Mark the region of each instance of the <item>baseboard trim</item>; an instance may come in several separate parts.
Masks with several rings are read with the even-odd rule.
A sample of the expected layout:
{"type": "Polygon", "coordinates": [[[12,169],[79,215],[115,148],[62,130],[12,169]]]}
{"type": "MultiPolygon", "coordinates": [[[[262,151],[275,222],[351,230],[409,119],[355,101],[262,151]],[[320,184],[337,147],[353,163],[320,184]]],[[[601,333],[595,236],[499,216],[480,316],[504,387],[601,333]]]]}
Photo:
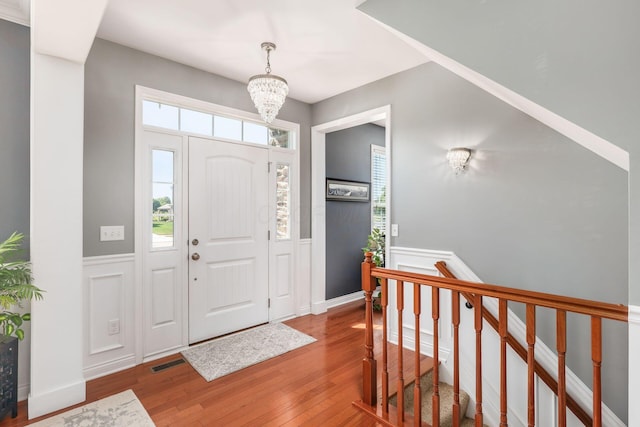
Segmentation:
{"type": "Polygon", "coordinates": [[[353,293],[334,298],[329,300],[325,301],[326,310],[356,301],[364,299],[364,295],[362,291],[358,291],[353,293]]]}
{"type": "Polygon", "coordinates": [[[174,355],[179,353],[189,348],[189,346],[181,346],[169,350],[163,351],[159,353],[152,354],[143,358],[142,363],[146,363],[152,361],[165,357],[174,355]]]}
{"type": "Polygon", "coordinates": [[[311,307],[311,314],[316,315],[322,314],[326,312],[327,310],[327,301],[321,301],[319,302],[312,302],[311,307]]]}
{"type": "Polygon", "coordinates": [[[311,314],[311,308],[308,306],[302,306],[304,307],[300,307],[298,311],[298,317],[303,316],[311,314]]]}
{"type": "Polygon", "coordinates": [[[102,377],[136,366],[135,354],[129,355],[102,363],[87,367],[83,370],[86,381],[102,377]]]}
{"type": "Polygon", "coordinates": [[[86,399],[86,380],[80,380],[64,387],[53,390],[43,394],[35,395],[29,395],[28,402],[28,418],[33,419],[85,401],[86,399]]]}
{"type": "Polygon", "coordinates": [[[27,384],[19,384],[18,387],[18,400],[19,402],[28,399],[30,390],[30,383],[25,383],[27,384]]]}

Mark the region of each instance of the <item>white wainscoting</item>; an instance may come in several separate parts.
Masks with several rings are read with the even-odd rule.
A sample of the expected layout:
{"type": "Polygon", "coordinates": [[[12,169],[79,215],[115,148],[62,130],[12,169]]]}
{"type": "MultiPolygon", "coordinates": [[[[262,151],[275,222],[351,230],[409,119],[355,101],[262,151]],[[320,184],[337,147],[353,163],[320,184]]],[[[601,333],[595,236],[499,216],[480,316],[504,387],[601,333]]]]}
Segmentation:
{"type": "Polygon", "coordinates": [[[135,365],[135,347],[134,278],[134,254],[92,257],[84,258],[83,274],[84,308],[83,312],[84,324],[84,375],[87,380],[109,374],[135,365]],[[119,323],[118,331],[113,329],[113,323],[119,323]]]}
{"type": "Polygon", "coordinates": [[[297,304],[298,307],[296,315],[301,316],[306,315],[311,313],[311,265],[312,261],[311,256],[311,244],[312,240],[309,238],[304,239],[299,239],[296,258],[297,264],[296,280],[297,304]]]}
{"type": "MultiPolygon", "coordinates": [[[[84,345],[84,375],[87,380],[99,377],[131,367],[136,365],[136,333],[135,300],[135,254],[86,257],[83,262],[83,285],[84,297],[83,318],[85,327],[83,339],[84,345]],[[109,321],[119,320],[119,332],[115,333],[109,331],[109,321]]],[[[297,315],[302,316],[311,313],[311,239],[300,239],[295,260],[297,261],[296,282],[297,315]]],[[[19,385],[20,399],[25,399],[29,393],[28,371],[19,385]]],[[[28,348],[20,354],[22,364],[28,367],[29,361],[28,348]]]]}
{"type": "MultiPolygon", "coordinates": [[[[427,274],[440,275],[434,266],[437,261],[445,261],[448,267],[459,279],[477,282],[483,282],[452,252],[411,248],[391,247],[388,268],[427,274]]],[[[483,411],[486,425],[499,425],[499,335],[484,321],[482,343],[483,411]]],[[[467,412],[467,416],[473,416],[475,401],[475,331],[473,325],[473,310],[466,309],[462,303],[459,334],[460,344],[460,386],[472,396],[467,412]]],[[[441,379],[449,384],[453,383],[453,359],[450,355],[452,346],[451,308],[451,292],[440,291],[439,353],[441,379]]],[[[556,426],[556,396],[539,379],[536,384],[537,396],[537,425],[556,426]]],[[[526,396],[527,365],[510,349],[507,362],[509,383],[508,388],[510,396],[526,396]]],[[[433,356],[432,338],[434,333],[431,317],[431,292],[422,290],[421,349],[422,354],[433,356]]],[[[414,348],[414,331],[412,286],[405,285],[405,298],[403,322],[404,347],[414,348]]],[[[567,369],[567,390],[584,408],[592,408],[592,391],[574,373],[567,369]]],[[[509,424],[513,426],[527,426],[527,399],[513,398],[509,400],[509,424]]],[[[557,356],[541,340],[536,341],[536,359],[553,375],[557,375],[557,356]]],[[[510,333],[526,346],[526,326],[513,312],[509,311],[508,321],[510,333]]],[[[389,315],[390,341],[397,342],[397,321],[395,294],[395,287],[390,284],[389,315]]],[[[603,426],[621,426],[625,425],[609,408],[603,405],[603,426]]],[[[484,298],[484,304],[497,318],[498,306],[496,299],[484,298]]],[[[568,411],[567,426],[579,426],[583,425],[568,411]]],[[[640,342],[640,320],[636,332],[636,342],[640,342]]],[[[640,355],[640,344],[636,354],[640,355]]],[[[630,335],[630,347],[633,342],[630,335]]],[[[640,389],[640,384],[635,389],[640,389]]]]}

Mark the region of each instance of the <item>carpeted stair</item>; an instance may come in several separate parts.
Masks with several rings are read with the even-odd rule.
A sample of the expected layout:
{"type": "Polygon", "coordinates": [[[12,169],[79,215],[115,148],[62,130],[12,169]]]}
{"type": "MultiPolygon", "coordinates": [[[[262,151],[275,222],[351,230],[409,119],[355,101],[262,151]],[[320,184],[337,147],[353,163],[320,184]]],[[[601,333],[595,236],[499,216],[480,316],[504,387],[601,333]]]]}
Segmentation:
{"type": "MultiPolygon", "coordinates": [[[[440,406],[440,426],[445,427],[453,426],[453,414],[452,410],[453,396],[453,386],[440,382],[439,384],[440,406]]],[[[433,371],[429,372],[421,376],[420,381],[422,400],[422,421],[431,424],[432,419],[433,371]]],[[[474,427],[474,420],[464,417],[470,399],[468,394],[460,389],[459,397],[461,418],[460,423],[460,427],[474,427]]],[[[414,384],[413,381],[405,387],[404,392],[405,410],[407,414],[413,414],[413,402],[414,384]]],[[[394,394],[389,400],[390,404],[397,406],[397,395],[394,394]]]]}

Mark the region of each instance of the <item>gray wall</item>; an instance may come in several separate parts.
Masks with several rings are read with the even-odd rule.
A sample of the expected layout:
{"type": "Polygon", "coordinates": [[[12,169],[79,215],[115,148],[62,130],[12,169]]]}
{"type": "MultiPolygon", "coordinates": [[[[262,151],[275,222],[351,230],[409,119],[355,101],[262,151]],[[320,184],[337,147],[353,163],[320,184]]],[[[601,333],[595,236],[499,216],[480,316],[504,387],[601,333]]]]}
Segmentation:
{"type": "MultiPolygon", "coordinates": [[[[100,39],[96,39],[86,62],[85,75],[84,211],[84,256],[132,253],[134,249],[134,107],[135,85],[140,85],[248,111],[255,111],[244,83],[234,81],[100,39]],[[99,229],[100,225],[125,225],[125,241],[99,242],[99,229]]],[[[300,124],[301,164],[301,237],[310,237],[310,105],[288,98],[278,117],[300,124]]]]}
{"type": "Polygon", "coordinates": [[[638,140],[640,129],[637,118],[640,114],[640,81],[637,77],[637,71],[640,67],[640,27],[636,24],[640,13],[640,2],[633,0],[621,0],[611,3],[594,0],[541,0],[534,2],[489,2],[481,0],[452,0],[445,2],[434,0],[406,0],[399,2],[384,0],[370,0],[359,7],[366,13],[560,115],[625,148],[638,140]]]}
{"type": "MultiPolygon", "coordinates": [[[[627,239],[627,173],[524,114],[433,63],[429,63],[313,105],[313,124],[321,123],[391,103],[391,196],[391,222],[399,224],[400,236],[391,240],[391,245],[453,251],[484,281],[514,287],[617,303],[627,303],[628,256],[627,239]],[[468,172],[455,177],[445,160],[446,150],[453,146],[467,146],[474,150],[468,172]]],[[[627,420],[627,326],[605,322],[605,401],[621,418],[627,420]]],[[[569,366],[589,385],[591,373],[588,322],[570,317],[569,322],[569,366]]],[[[554,319],[541,313],[538,318],[539,335],[551,348],[555,348],[554,319]]],[[[523,310],[513,307],[521,315],[523,310]]]]}
{"type": "MultiPolygon", "coordinates": [[[[361,277],[362,247],[366,246],[371,229],[371,203],[334,201],[326,200],[326,298],[330,299],[359,291],[361,287],[361,277]]],[[[371,144],[385,146],[385,128],[371,124],[363,125],[326,134],[326,177],[351,181],[371,182],[371,144]]]]}
{"type": "Polygon", "coordinates": [[[629,234],[630,252],[628,298],[630,304],[640,305],[640,143],[640,101],[640,80],[637,76],[640,65],[640,26],[636,24],[640,11],[640,1],[622,0],[611,3],[597,0],[581,0],[521,2],[497,2],[457,0],[444,2],[432,0],[406,0],[399,2],[384,0],[369,0],[359,7],[366,13],[464,65],[482,74],[622,148],[630,153],[629,234]]]}
{"type": "Polygon", "coordinates": [[[3,240],[16,230],[28,236],[30,224],[29,219],[30,179],[30,118],[30,43],[29,28],[0,19],[0,216],[0,240],[3,240]]]}

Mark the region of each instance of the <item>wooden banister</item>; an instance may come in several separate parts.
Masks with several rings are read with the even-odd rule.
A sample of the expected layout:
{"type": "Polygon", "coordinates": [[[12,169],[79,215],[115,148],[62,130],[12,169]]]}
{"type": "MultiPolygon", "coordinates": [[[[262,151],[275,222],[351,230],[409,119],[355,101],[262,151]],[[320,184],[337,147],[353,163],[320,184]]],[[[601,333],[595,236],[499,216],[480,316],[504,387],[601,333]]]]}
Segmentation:
{"type": "Polygon", "coordinates": [[[591,318],[591,335],[592,341],[591,346],[592,350],[593,372],[593,416],[594,420],[593,425],[595,427],[601,427],[601,400],[602,396],[601,391],[601,374],[602,352],[602,319],[593,315],[591,318]]]}
{"type": "MultiPolygon", "coordinates": [[[[422,399],[420,375],[421,375],[420,368],[420,352],[416,351],[414,354],[414,378],[416,379],[414,382],[414,418],[417,424],[421,424],[421,415],[422,399]]],[[[420,349],[420,330],[421,298],[421,286],[418,284],[414,284],[414,294],[413,298],[414,302],[414,325],[419,325],[415,329],[414,333],[415,333],[414,337],[415,347],[420,349]]]]}
{"type": "Polygon", "coordinates": [[[455,416],[454,425],[458,425],[458,417],[461,411],[459,403],[459,348],[460,294],[473,304],[476,354],[476,390],[475,427],[483,426],[482,389],[482,333],[484,320],[500,335],[500,426],[508,425],[507,412],[506,344],[510,345],[527,364],[527,416],[529,425],[533,426],[535,422],[535,407],[534,382],[536,374],[553,391],[558,395],[558,424],[565,427],[567,406],[585,425],[602,426],[602,388],[601,377],[602,355],[602,319],[628,322],[628,308],[621,304],[612,304],[518,289],[458,280],[446,267],[444,261],[435,264],[444,277],[374,267],[371,254],[367,253],[362,266],[362,286],[365,296],[365,354],[363,360],[363,398],[353,404],[366,411],[377,419],[381,424],[389,426],[402,426],[408,421],[418,426],[425,425],[420,418],[420,404],[421,392],[419,382],[420,340],[421,286],[431,286],[431,313],[434,333],[432,339],[435,365],[432,403],[433,415],[432,426],[439,426],[438,368],[438,335],[440,316],[439,291],[443,289],[452,291],[451,322],[453,326],[453,412],[455,416]],[[591,356],[593,367],[593,420],[566,392],[565,364],[566,356],[566,312],[588,315],[591,320],[591,356]],[[537,306],[556,310],[556,322],[558,361],[558,381],[535,360],[536,329],[535,317],[537,306]],[[413,414],[405,416],[403,366],[403,320],[405,285],[413,284],[413,308],[415,331],[414,369],[406,372],[415,376],[413,414]],[[388,404],[389,382],[386,347],[387,341],[388,279],[396,283],[397,336],[398,342],[397,405],[395,409],[388,404]],[[382,290],[383,343],[382,404],[376,409],[377,390],[376,361],[374,357],[372,295],[379,280],[382,290]],[[526,348],[507,331],[507,310],[509,301],[523,303],[526,307],[526,348]],[[482,303],[484,297],[497,298],[499,319],[494,316],[482,303]]]}
{"type": "MultiPolygon", "coordinates": [[[[404,282],[400,281],[397,281],[396,292],[397,313],[398,319],[398,358],[397,367],[398,371],[397,390],[397,403],[398,423],[401,424],[404,420],[404,378],[403,374],[404,372],[403,361],[403,321],[404,299],[404,282]]],[[[420,379],[416,379],[417,382],[420,379]]]]}
{"type": "Polygon", "coordinates": [[[536,315],[535,306],[531,304],[526,304],[526,339],[528,346],[527,355],[528,375],[528,426],[531,427],[535,426],[535,355],[536,327],[536,315]]]}
{"type": "Polygon", "coordinates": [[[373,319],[372,296],[373,292],[376,288],[377,281],[371,276],[372,263],[371,259],[372,255],[369,251],[365,256],[365,262],[362,263],[361,271],[362,275],[362,288],[365,294],[365,355],[363,361],[363,400],[365,404],[372,406],[376,404],[377,393],[376,378],[376,370],[377,364],[374,358],[373,347],[373,319]]]}
{"type": "MultiPolygon", "coordinates": [[[[435,367],[439,366],[439,339],[437,331],[439,330],[438,326],[439,320],[439,289],[435,287],[432,287],[432,308],[433,330],[434,331],[433,338],[433,361],[435,367]]],[[[439,370],[434,368],[433,375],[432,413],[432,427],[439,427],[440,411],[439,379],[439,370]]],[[[419,320],[416,324],[416,331],[419,331],[419,320]]]]}
{"type": "Polygon", "coordinates": [[[454,365],[453,382],[453,420],[459,420],[461,411],[460,407],[459,390],[459,335],[460,313],[460,293],[456,291],[452,291],[452,313],[453,335],[453,361],[454,365]]]}
{"type": "MultiPolygon", "coordinates": [[[[577,402],[574,398],[566,394],[566,387],[564,358],[566,351],[566,311],[560,310],[558,311],[564,313],[564,318],[565,326],[563,330],[565,335],[562,356],[562,377],[559,369],[559,377],[562,382],[562,394],[558,383],[548,371],[538,362],[534,360],[534,368],[535,374],[559,397],[559,406],[566,404],[566,406],[585,426],[592,426],[592,418],[577,402]]],[[[507,330],[506,338],[506,342],[522,360],[526,363],[528,359],[527,349],[511,334],[507,330]]],[[[500,323],[493,314],[483,307],[482,312],[483,317],[492,328],[500,334],[500,323]]],[[[439,272],[447,278],[456,279],[455,275],[449,270],[444,261],[438,261],[435,265],[439,272]]],[[[469,302],[473,304],[473,294],[469,293],[461,293],[469,302]]],[[[565,415],[561,417],[566,425],[566,408],[564,414],[560,408],[560,413],[565,415]]],[[[507,302],[504,298],[499,300],[507,302]]]]}
{"type": "Polygon", "coordinates": [[[558,402],[558,421],[559,427],[566,427],[566,421],[567,398],[566,391],[566,312],[558,309],[556,316],[556,344],[558,355],[558,386],[557,390],[558,402]]]}
{"type": "Polygon", "coordinates": [[[614,304],[564,296],[500,286],[492,284],[482,284],[455,279],[427,275],[398,270],[375,267],[371,269],[371,274],[375,277],[396,280],[413,283],[418,283],[428,286],[434,286],[444,289],[460,291],[462,293],[474,294],[480,291],[484,297],[501,298],[516,302],[533,304],[537,306],[568,311],[574,313],[627,322],[628,318],[628,308],[622,304],[614,304]]]}
{"type": "Polygon", "coordinates": [[[475,417],[475,426],[479,427],[483,426],[482,399],[482,329],[483,325],[482,316],[482,295],[475,295],[474,302],[474,324],[476,335],[475,334],[476,340],[475,342],[476,346],[476,408],[475,417]]]}

